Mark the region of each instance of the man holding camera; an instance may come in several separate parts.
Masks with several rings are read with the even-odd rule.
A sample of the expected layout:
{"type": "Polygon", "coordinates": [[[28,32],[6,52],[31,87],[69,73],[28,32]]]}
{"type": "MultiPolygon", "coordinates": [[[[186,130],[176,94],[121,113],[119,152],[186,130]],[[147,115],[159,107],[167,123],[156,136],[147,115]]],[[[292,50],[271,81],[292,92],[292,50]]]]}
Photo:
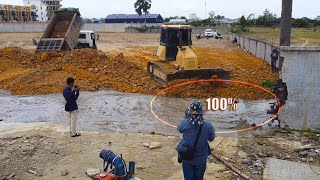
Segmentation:
{"type": "Polygon", "coordinates": [[[76,132],[76,124],[78,113],[77,98],[78,100],[80,88],[78,86],[74,86],[74,78],[70,77],[67,80],[67,86],[63,91],[63,95],[66,101],[65,108],[66,111],[69,112],[70,122],[70,129],[71,137],[76,137],[81,136],[81,134],[76,132]]]}

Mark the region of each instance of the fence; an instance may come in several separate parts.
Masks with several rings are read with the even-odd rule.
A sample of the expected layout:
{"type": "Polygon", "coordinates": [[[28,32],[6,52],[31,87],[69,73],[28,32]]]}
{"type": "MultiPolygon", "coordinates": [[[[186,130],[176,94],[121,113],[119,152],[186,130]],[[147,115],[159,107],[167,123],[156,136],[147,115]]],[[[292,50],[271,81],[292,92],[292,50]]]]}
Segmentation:
{"type": "MultiPolygon", "coordinates": [[[[4,22],[6,23],[0,23],[0,33],[14,32],[21,33],[39,33],[44,32],[44,31],[48,24],[47,22],[35,22],[15,23],[10,23],[4,22]]],[[[83,29],[87,30],[91,30],[97,32],[103,33],[104,32],[126,32],[125,29],[131,26],[132,27],[138,27],[142,26],[140,24],[132,23],[115,23],[111,24],[101,23],[97,24],[91,23],[88,23],[84,24],[83,29]]],[[[159,26],[162,24],[156,23],[148,23],[147,26],[159,26]]]]}
{"type": "Polygon", "coordinates": [[[277,47],[269,43],[257,40],[242,36],[238,34],[231,33],[229,39],[230,37],[230,41],[233,41],[235,37],[236,38],[240,47],[253,55],[262,59],[266,61],[270,64],[271,64],[270,54],[271,54],[273,48],[277,47]]]}
{"type": "MultiPolygon", "coordinates": [[[[3,22],[5,23],[0,23],[0,33],[12,32],[23,33],[23,32],[28,33],[40,33],[44,31],[48,23],[46,22],[33,22],[11,23],[3,22]]],[[[138,31],[134,29],[128,27],[141,27],[141,23],[113,23],[109,24],[103,23],[85,23],[83,27],[83,29],[87,30],[91,30],[97,32],[103,33],[104,32],[138,32],[138,31]]],[[[225,34],[229,33],[230,29],[231,28],[225,27],[193,27],[193,33],[196,34],[204,33],[205,28],[206,29],[212,29],[215,31],[221,32],[221,33],[225,34]]],[[[154,33],[158,33],[160,32],[160,28],[158,27],[162,25],[161,23],[147,23],[148,28],[149,27],[155,27],[148,31],[154,33]]]]}

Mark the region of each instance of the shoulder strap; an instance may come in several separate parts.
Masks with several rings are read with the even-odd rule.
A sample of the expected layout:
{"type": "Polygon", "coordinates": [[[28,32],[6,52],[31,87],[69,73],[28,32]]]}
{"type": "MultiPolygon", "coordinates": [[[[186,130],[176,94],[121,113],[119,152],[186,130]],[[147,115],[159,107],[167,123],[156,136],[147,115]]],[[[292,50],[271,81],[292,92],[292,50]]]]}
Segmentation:
{"type": "Polygon", "coordinates": [[[196,144],[197,146],[198,140],[202,129],[203,123],[202,125],[201,123],[200,128],[197,134],[197,135],[193,148],[195,148],[196,144]]]}

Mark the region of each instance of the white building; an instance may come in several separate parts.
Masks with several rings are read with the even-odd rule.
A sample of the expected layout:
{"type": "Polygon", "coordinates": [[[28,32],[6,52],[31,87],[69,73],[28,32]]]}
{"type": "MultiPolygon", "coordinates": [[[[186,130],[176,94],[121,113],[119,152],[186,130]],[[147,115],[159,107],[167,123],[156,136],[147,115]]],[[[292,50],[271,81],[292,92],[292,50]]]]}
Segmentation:
{"type": "Polygon", "coordinates": [[[195,13],[191,14],[190,15],[189,20],[192,21],[196,21],[200,20],[200,17],[199,19],[195,13]]]}
{"type": "Polygon", "coordinates": [[[320,16],[317,16],[315,19],[315,20],[320,21],[320,16]]]}
{"type": "Polygon", "coordinates": [[[60,2],[63,0],[23,0],[24,5],[27,6],[35,6],[37,11],[37,21],[48,21],[53,15],[55,10],[59,9],[61,6],[60,2]]]}

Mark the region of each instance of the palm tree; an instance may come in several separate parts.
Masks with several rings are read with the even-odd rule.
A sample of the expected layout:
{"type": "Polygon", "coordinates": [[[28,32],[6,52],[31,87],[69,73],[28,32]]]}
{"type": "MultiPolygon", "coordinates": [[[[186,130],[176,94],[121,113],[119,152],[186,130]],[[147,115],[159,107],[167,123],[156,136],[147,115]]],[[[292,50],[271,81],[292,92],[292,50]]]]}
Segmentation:
{"type": "Polygon", "coordinates": [[[282,0],[282,5],[281,22],[281,27],[280,42],[280,46],[290,46],[291,38],[291,34],[292,16],[292,8],[293,0],[282,0]]]}
{"type": "Polygon", "coordinates": [[[142,11],[145,15],[145,27],[146,25],[146,17],[148,13],[149,15],[149,10],[151,7],[151,0],[137,0],[135,4],[134,5],[135,10],[140,17],[141,19],[142,11]]]}

